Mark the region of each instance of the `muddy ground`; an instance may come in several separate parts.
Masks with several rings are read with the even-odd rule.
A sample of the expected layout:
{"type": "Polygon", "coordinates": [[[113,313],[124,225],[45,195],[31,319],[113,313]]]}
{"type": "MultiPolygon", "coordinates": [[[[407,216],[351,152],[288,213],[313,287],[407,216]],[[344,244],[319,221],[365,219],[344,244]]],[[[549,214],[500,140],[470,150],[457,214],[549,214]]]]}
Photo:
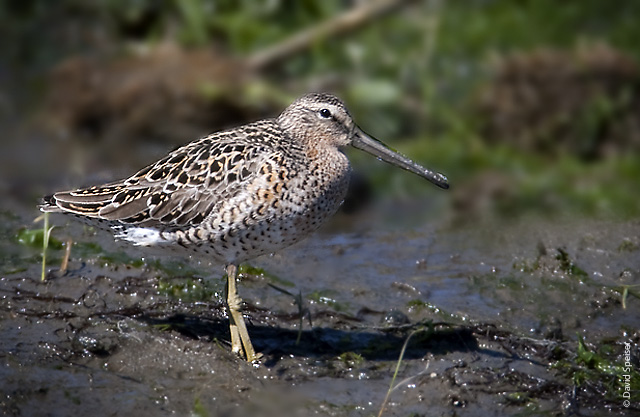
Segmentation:
{"type": "Polygon", "coordinates": [[[482,223],[452,226],[428,216],[422,208],[434,205],[425,201],[386,201],[350,217],[341,213],[333,223],[304,242],[279,253],[257,259],[244,268],[240,286],[252,341],[264,357],[260,363],[248,364],[230,352],[222,267],[200,259],[151,258],[113,243],[110,234],[89,229],[64,216],[52,216],[54,239],[74,241],[67,272],[59,271],[66,244],[50,250],[45,282],[41,281],[40,249],[26,243],[24,228],[37,229],[30,221],[37,213],[35,208],[16,200],[6,200],[2,216],[2,272],[0,286],[0,412],[12,416],[125,415],[194,415],[198,416],[295,415],[372,416],[379,413],[393,377],[403,344],[411,336],[382,416],[588,415],[622,415],[640,408],[636,401],[625,407],[618,377],[598,369],[623,363],[625,342],[630,343],[637,376],[640,304],[634,293],[640,274],[640,222],[522,220],[505,224],[482,223]],[[588,352],[602,361],[589,363],[588,352]]]}

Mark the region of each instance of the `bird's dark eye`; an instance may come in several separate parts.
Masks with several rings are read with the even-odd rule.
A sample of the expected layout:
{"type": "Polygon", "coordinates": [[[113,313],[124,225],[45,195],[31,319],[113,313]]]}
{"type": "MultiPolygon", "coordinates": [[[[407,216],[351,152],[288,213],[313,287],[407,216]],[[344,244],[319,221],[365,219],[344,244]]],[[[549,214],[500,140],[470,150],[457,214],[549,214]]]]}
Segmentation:
{"type": "Polygon", "coordinates": [[[321,117],[326,118],[330,118],[332,117],[331,113],[328,109],[324,108],[326,109],[321,109],[319,113],[321,117]]]}

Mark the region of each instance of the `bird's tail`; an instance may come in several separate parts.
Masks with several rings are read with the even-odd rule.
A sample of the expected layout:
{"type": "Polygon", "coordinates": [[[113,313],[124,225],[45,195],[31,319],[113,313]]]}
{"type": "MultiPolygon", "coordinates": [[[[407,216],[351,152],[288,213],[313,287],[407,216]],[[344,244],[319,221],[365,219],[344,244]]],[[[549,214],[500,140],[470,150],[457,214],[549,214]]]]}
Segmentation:
{"type": "Polygon", "coordinates": [[[111,203],[115,194],[122,190],[122,185],[110,185],[60,192],[43,197],[43,202],[39,207],[42,212],[66,212],[91,217],[99,217],[99,213],[102,208],[111,203]]]}

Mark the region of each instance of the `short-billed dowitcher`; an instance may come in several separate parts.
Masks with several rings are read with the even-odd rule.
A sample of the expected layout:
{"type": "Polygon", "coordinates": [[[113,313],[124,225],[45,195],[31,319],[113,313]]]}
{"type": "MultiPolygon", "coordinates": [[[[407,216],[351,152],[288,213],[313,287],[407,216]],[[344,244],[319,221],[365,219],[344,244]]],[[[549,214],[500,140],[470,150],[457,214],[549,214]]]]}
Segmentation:
{"type": "Polygon", "coordinates": [[[107,223],[115,230],[116,237],[140,246],[176,247],[182,250],[201,253],[225,264],[228,277],[227,292],[232,350],[252,361],[257,358],[241,314],[241,302],[236,289],[237,266],[242,262],[284,248],[306,237],[337,211],[346,195],[350,174],[350,164],[340,148],[350,145],[372,154],[385,161],[423,177],[442,188],[449,188],[446,177],[423,167],[390,149],[358,128],[342,101],[333,95],[313,93],[297,99],[276,118],[263,120],[203,137],[176,150],[124,180],[92,187],[60,192],[46,197],[41,209],[46,212],[64,212],[107,223]]]}

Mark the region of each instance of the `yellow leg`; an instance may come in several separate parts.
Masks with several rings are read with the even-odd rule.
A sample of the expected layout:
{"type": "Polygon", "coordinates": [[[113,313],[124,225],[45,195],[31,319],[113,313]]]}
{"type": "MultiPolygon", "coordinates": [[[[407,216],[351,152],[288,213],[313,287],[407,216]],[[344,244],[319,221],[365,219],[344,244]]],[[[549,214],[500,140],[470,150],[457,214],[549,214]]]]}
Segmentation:
{"type": "Polygon", "coordinates": [[[228,277],[227,288],[227,303],[229,308],[230,318],[230,330],[232,347],[232,351],[241,355],[243,348],[247,361],[252,362],[260,357],[256,354],[252,345],[242,314],[240,310],[241,306],[241,300],[237,293],[236,283],[237,265],[228,265],[226,268],[228,277]]]}
{"type": "MultiPolygon", "coordinates": [[[[230,327],[230,334],[231,338],[232,352],[242,357],[243,352],[241,340],[237,325],[236,325],[232,315],[229,315],[230,327]]],[[[229,300],[229,277],[226,285],[227,299],[227,304],[229,307],[229,311],[231,311],[229,300]]]]}

